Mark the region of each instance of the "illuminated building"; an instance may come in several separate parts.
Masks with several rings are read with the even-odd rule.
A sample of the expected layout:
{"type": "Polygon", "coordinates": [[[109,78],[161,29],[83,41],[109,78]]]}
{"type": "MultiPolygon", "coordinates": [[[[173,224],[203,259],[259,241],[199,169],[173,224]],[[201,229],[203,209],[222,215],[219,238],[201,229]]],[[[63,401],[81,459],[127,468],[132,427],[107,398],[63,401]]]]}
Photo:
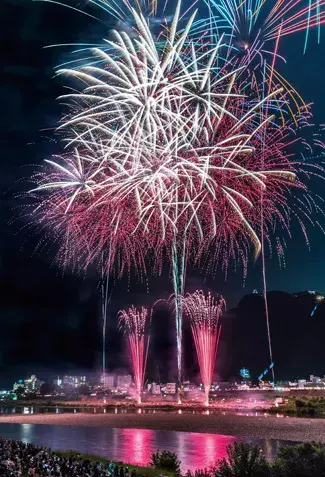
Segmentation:
{"type": "Polygon", "coordinates": [[[152,394],[155,395],[160,395],[161,393],[161,389],[160,384],[157,384],[153,383],[151,389],[152,394]]]}
{"type": "Polygon", "coordinates": [[[322,383],[322,379],[320,377],[312,375],[310,375],[310,382],[313,384],[318,384],[322,383]]]}
{"type": "Polygon", "coordinates": [[[105,377],[105,387],[109,390],[111,390],[115,389],[116,385],[115,386],[116,376],[115,374],[107,374],[105,377]]]}
{"type": "Polygon", "coordinates": [[[132,376],[130,375],[118,375],[117,378],[117,388],[120,389],[127,389],[131,386],[132,382],[132,376]]]}
{"type": "Polygon", "coordinates": [[[45,382],[40,380],[35,376],[37,375],[31,375],[31,377],[27,379],[24,380],[24,388],[25,392],[34,393],[39,393],[40,391],[41,385],[45,382]]]}
{"type": "Polygon", "coordinates": [[[87,383],[86,376],[70,376],[66,375],[65,377],[64,375],[62,382],[63,386],[68,386],[76,388],[80,386],[88,384],[87,383]]]}
{"type": "Polygon", "coordinates": [[[24,381],[21,379],[14,383],[13,387],[13,391],[17,391],[17,389],[22,388],[24,389],[24,381]]]}
{"type": "Polygon", "coordinates": [[[174,382],[170,383],[167,383],[165,389],[165,393],[168,394],[176,394],[176,383],[174,382]]]}
{"type": "Polygon", "coordinates": [[[240,370],[240,376],[244,379],[250,379],[250,371],[244,367],[241,369],[240,370]]]}

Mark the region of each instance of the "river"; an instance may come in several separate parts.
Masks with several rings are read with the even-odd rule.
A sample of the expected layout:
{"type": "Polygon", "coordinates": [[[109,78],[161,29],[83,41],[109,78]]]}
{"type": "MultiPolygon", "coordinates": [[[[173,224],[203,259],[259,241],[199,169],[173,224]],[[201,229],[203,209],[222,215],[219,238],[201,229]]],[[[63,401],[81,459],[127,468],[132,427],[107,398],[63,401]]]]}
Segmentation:
{"type": "Polygon", "coordinates": [[[255,442],[261,445],[267,457],[271,459],[275,456],[280,445],[287,445],[288,441],[265,439],[252,439],[241,437],[204,433],[180,432],[161,430],[154,430],[101,427],[68,426],[35,424],[0,424],[0,436],[15,439],[34,444],[50,447],[54,450],[73,450],[83,453],[96,455],[116,461],[128,462],[134,464],[147,465],[153,452],[160,450],[167,450],[176,452],[182,463],[182,471],[208,467],[226,455],[226,447],[236,441],[255,442]]]}

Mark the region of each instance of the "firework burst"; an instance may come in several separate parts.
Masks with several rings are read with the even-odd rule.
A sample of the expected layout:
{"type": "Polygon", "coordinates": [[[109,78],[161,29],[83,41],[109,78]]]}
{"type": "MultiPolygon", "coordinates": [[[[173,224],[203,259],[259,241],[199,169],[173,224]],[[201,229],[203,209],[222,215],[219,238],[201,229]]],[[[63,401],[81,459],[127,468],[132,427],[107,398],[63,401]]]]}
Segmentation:
{"type": "Polygon", "coordinates": [[[201,34],[209,36],[209,32],[203,30],[204,24],[211,22],[217,30],[228,32],[231,37],[231,42],[237,51],[254,55],[256,51],[260,55],[271,53],[266,48],[267,43],[273,40],[302,31],[305,31],[305,50],[307,46],[310,30],[316,27],[318,39],[320,42],[320,29],[325,20],[325,0],[281,0],[270,2],[263,0],[204,0],[209,9],[210,19],[202,19],[197,22],[196,27],[201,34]]]}
{"type": "Polygon", "coordinates": [[[199,40],[203,39],[209,44],[215,44],[223,33],[228,44],[228,48],[225,52],[228,61],[233,65],[247,65],[242,74],[250,81],[256,81],[260,84],[267,81],[269,89],[282,85],[292,103],[285,106],[294,119],[295,114],[294,107],[299,114],[305,107],[305,102],[292,83],[281,74],[275,66],[279,59],[286,62],[286,58],[280,52],[280,41],[283,37],[303,31],[305,32],[305,39],[304,52],[306,52],[309,36],[312,29],[316,29],[319,43],[321,27],[325,22],[325,2],[321,0],[283,0],[277,1],[253,0],[204,0],[209,12],[209,17],[197,19],[192,27],[192,35],[199,40]]]}

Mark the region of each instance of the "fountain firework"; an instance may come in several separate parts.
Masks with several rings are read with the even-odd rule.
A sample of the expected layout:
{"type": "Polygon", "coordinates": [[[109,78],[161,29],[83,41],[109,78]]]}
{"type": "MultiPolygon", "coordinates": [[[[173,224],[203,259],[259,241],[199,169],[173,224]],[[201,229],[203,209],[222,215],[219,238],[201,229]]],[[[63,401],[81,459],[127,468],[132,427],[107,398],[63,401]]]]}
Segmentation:
{"type": "Polygon", "coordinates": [[[185,312],[189,317],[200,369],[200,372],[205,394],[205,405],[209,406],[209,393],[213,377],[214,369],[221,329],[219,322],[220,317],[226,305],[225,301],[222,297],[214,298],[209,292],[206,297],[202,291],[196,291],[195,293],[187,294],[183,300],[185,312]]]}
{"type": "Polygon", "coordinates": [[[119,323],[127,337],[129,348],[130,358],[133,371],[134,380],[137,396],[137,401],[139,405],[141,402],[141,396],[143,388],[144,378],[147,360],[148,350],[150,338],[149,331],[150,317],[147,309],[143,307],[139,310],[138,310],[133,306],[126,310],[121,310],[118,315],[119,319],[119,323]]]}

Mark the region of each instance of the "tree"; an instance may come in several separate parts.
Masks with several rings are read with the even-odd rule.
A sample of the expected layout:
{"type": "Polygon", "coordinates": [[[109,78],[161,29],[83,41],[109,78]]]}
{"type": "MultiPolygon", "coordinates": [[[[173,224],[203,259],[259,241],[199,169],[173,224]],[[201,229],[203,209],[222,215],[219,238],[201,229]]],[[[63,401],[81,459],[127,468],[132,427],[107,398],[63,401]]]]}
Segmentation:
{"type": "Polygon", "coordinates": [[[89,386],[85,385],[81,385],[78,389],[79,396],[80,395],[89,396],[90,394],[90,390],[89,386]]]}
{"type": "Polygon", "coordinates": [[[21,397],[22,397],[22,396],[25,392],[24,388],[23,386],[19,386],[15,391],[16,394],[18,398],[21,397]]]}
{"type": "Polygon", "coordinates": [[[312,442],[310,443],[305,443],[293,446],[289,446],[281,447],[274,465],[274,475],[277,477],[319,477],[325,475],[325,445],[321,443],[312,442]]]}
{"type": "Polygon", "coordinates": [[[227,458],[223,459],[218,462],[214,472],[215,477],[267,477],[271,475],[271,469],[269,464],[261,452],[261,450],[256,444],[236,443],[227,447],[227,458]]]}
{"type": "Polygon", "coordinates": [[[54,386],[52,384],[45,382],[43,384],[42,382],[40,389],[40,393],[42,396],[52,394],[54,391],[54,386]]]}
{"type": "Polygon", "coordinates": [[[164,451],[160,452],[158,451],[152,454],[151,459],[151,466],[167,471],[172,472],[176,475],[180,475],[180,467],[181,463],[178,459],[177,454],[168,451],[164,451]]]}

